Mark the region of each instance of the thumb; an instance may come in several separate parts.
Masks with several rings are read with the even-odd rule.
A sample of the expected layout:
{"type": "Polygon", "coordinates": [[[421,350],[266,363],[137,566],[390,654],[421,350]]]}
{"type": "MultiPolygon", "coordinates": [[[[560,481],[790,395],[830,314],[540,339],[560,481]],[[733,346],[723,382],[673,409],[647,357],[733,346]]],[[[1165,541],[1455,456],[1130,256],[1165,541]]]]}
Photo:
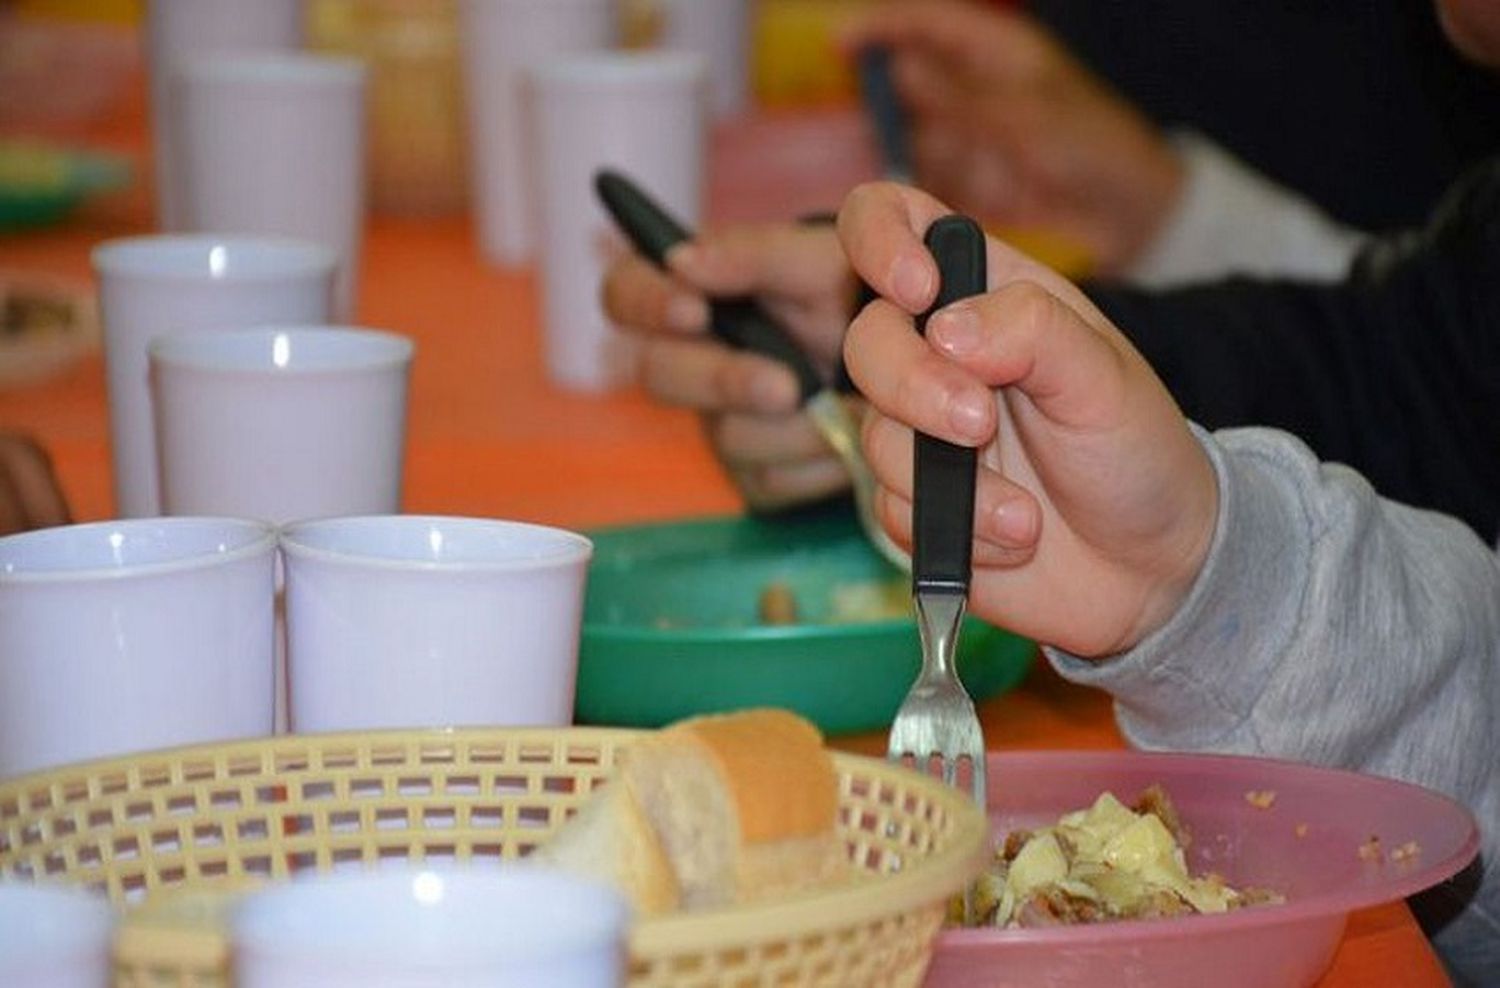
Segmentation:
{"type": "Polygon", "coordinates": [[[927,323],[927,338],[933,346],[991,388],[1011,388],[1026,396],[1040,414],[1056,425],[1079,430],[1109,429],[1121,424],[1130,391],[1145,379],[1148,387],[1154,376],[1145,362],[1114,333],[1103,331],[1048,288],[1029,280],[1015,280],[990,293],[956,302],[935,313],[927,323]]]}
{"type": "MultiPolygon", "coordinates": [[[[947,206],[922,190],[888,182],[874,182],[860,185],[848,194],[838,214],[838,234],[851,267],[873,290],[913,315],[926,310],[938,293],[938,270],[923,242],[924,233],[935,220],[952,212],[947,206]]],[[[992,289],[1016,282],[1033,282],[1042,286],[1095,326],[1108,325],[1105,319],[1074,284],[999,239],[989,235],[987,239],[987,282],[992,289]]]]}
{"type": "Polygon", "coordinates": [[[706,233],[669,251],[666,264],[674,273],[707,294],[717,296],[749,295],[767,292],[787,297],[804,297],[818,294],[848,271],[832,229],[787,224],[770,226],[733,227],[706,233]]]}

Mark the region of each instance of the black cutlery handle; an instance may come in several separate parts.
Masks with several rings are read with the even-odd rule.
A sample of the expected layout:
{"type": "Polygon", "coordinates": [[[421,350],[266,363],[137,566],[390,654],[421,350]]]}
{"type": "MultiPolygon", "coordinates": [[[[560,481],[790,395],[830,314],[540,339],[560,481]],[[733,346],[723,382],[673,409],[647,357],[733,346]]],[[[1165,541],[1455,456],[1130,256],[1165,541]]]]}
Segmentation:
{"type": "MultiPolygon", "coordinates": [[[[932,591],[966,594],[970,580],[977,458],[978,451],[918,432],[915,438],[914,469],[913,592],[932,591]]],[[[938,266],[940,278],[939,292],[931,308],[916,319],[916,330],[924,335],[928,316],[948,304],[986,291],[985,235],[978,224],[965,216],[951,215],[936,220],[926,232],[925,243],[938,266]]]]}
{"type": "MultiPolygon", "coordinates": [[[[791,370],[797,379],[800,401],[805,402],[825,386],[821,376],[791,334],[753,300],[748,298],[710,300],[710,330],[712,335],[730,347],[759,354],[778,361],[791,370]]],[[[635,183],[617,171],[602,169],[595,174],[595,189],[602,203],[624,235],[641,254],[659,266],[664,266],[667,252],[679,243],[691,239],[691,233],[635,183]]]]}
{"type": "Polygon", "coordinates": [[[914,173],[910,151],[910,127],[906,110],[893,82],[890,65],[891,53],[889,48],[877,45],[864,48],[857,57],[857,71],[863,103],[876,137],[885,174],[891,180],[910,182],[914,173]]]}

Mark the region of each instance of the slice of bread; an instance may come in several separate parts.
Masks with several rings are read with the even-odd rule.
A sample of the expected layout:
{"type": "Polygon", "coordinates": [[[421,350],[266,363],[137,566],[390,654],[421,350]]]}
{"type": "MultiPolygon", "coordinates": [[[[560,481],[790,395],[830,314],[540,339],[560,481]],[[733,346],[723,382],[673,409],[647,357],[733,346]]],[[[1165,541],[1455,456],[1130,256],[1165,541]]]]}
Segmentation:
{"type": "Polygon", "coordinates": [[[653,915],[675,910],[682,899],[676,876],[657,837],[626,786],[611,784],[596,792],[533,856],[538,861],[605,881],[628,894],[638,915],[653,915]]]}
{"type": "Polygon", "coordinates": [[[836,833],[838,806],[837,775],[815,726],[787,711],[767,709],[689,719],[636,742],[624,753],[618,775],[538,852],[538,859],[613,882],[633,899],[639,915],[752,901],[831,880],[848,868],[844,848],[836,833]]]}

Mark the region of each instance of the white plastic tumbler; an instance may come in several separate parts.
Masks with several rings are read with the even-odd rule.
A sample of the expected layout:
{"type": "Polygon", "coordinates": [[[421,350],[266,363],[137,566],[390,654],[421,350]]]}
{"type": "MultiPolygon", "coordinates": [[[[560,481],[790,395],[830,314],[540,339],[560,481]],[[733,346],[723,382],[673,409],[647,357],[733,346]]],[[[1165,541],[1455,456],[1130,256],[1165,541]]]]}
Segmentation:
{"type": "Polygon", "coordinates": [[[258,51],[291,51],[300,47],[303,39],[304,0],[147,0],[146,43],[150,80],[150,111],[155,169],[157,217],[160,230],[171,232],[184,229],[179,154],[173,135],[172,86],[176,68],[186,60],[211,55],[258,51]]]}
{"type": "Polygon", "coordinates": [[[107,375],[115,509],[122,518],[159,515],[158,470],[148,376],[148,345],[156,336],[261,325],[327,323],[331,315],[335,257],[329,249],[306,242],[243,236],[177,236],[163,235],[108,241],[93,252],[93,266],[98,277],[107,375]]]}
{"type": "Polygon", "coordinates": [[[613,0],[464,0],[461,7],[471,156],[471,179],[479,243],[486,257],[500,265],[520,265],[531,261],[536,251],[535,161],[529,152],[535,137],[529,77],[531,70],[564,55],[611,48],[616,36],[616,14],[613,0]]]}
{"type": "Polygon", "coordinates": [[[685,224],[697,225],[704,188],[705,73],[701,57],[677,52],[651,51],[574,56],[553,62],[537,72],[538,152],[542,210],[545,358],[550,379],[568,389],[599,392],[624,384],[634,372],[634,353],[624,335],[612,331],[599,304],[599,288],[606,265],[623,243],[594,195],[593,178],[598,169],[609,166],[630,176],[685,224]]]}
{"type": "Polygon", "coordinates": [[[286,575],[286,610],[291,728],[299,732],[478,725],[563,726],[572,722],[584,585],[593,543],[581,535],[550,527],[499,520],[401,515],[326,519],[287,526],[280,538],[286,575]]]}
{"type": "Polygon", "coordinates": [[[223,518],[152,518],[56,527],[0,538],[0,778],[71,762],[164,747],[269,735],[273,725],[273,593],[276,532],[265,523],[223,518]]]}
{"type": "Polygon", "coordinates": [[[43,988],[108,988],[111,984],[111,949],[115,920],[114,910],[102,895],[59,885],[0,881],[0,985],[43,988]]]}
{"type": "Polygon", "coordinates": [[[360,328],[302,327],[253,329],[160,337],[149,347],[157,443],[161,464],[163,513],[169,514],[220,514],[261,519],[277,524],[336,515],[397,513],[400,509],[408,374],[414,346],[405,336],[360,328]]]}
{"type": "Polygon", "coordinates": [[[658,0],[663,12],[662,45],[668,49],[696,53],[704,57],[709,72],[711,113],[715,119],[732,118],[746,111],[749,101],[749,56],[751,44],[751,0],[658,0]]]}
{"type": "Polygon", "coordinates": [[[491,869],[430,869],[407,865],[359,873],[310,875],[251,894],[236,910],[231,923],[237,988],[615,988],[624,984],[629,910],[620,893],[605,885],[536,866],[511,862],[491,869]]]}
{"type": "Polygon", "coordinates": [[[181,157],[181,181],[185,194],[183,224],[197,232],[248,233],[294,237],[330,247],[340,260],[335,310],[338,321],[350,320],[356,298],[365,202],[365,93],[367,70],[356,59],[301,53],[264,53],[192,60],[182,65],[175,79],[176,138],[181,157]]]}

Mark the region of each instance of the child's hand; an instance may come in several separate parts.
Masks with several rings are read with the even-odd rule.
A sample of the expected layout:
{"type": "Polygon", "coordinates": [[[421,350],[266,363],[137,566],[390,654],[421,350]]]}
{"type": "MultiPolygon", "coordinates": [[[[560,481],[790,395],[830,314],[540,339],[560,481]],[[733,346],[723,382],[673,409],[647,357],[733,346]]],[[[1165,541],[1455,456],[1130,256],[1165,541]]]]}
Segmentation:
{"type": "Polygon", "coordinates": [[[796,379],[785,367],[767,358],[730,349],[708,335],[708,297],[753,296],[792,333],[826,375],[832,373],[850,313],[854,286],[833,228],[785,225],[741,228],[703,236],[669,253],[670,275],[635,254],[622,255],[607,272],[603,292],[605,310],[617,326],[640,337],[644,386],[657,400],[701,411],[712,446],[751,507],[767,510],[812,500],[846,489],[850,481],[843,466],[806,416],[798,412],[796,379]]]}
{"type": "Polygon", "coordinates": [[[981,221],[1048,230],[1085,244],[1099,273],[1119,273],[1150,244],[1181,192],[1182,168],[1161,132],[1146,117],[1083,66],[1045,28],[1023,13],[955,0],[880,4],[850,26],[844,41],[853,48],[877,43],[891,48],[893,81],[909,112],[913,161],[920,184],[981,221]]]}
{"type": "Polygon", "coordinates": [[[926,341],[914,332],[911,316],[929,306],[937,290],[937,270],[920,239],[929,224],[950,210],[923,192],[881,182],[855,189],[840,212],[839,233],[853,267],[882,296],[855,319],[844,345],[850,373],[876,410],[865,423],[864,447],[879,481],[882,519],[898,542],[910,544],[913,428],[981,450],[976,509],[972,606],[977,613],[1023,634],[1086,656],[1107,654],[1129,648],[1172,616],[1200,569],[1215,528],[1218,497],[1212,466],[1175,405],[1146,362],[1072,285],[997,241],[989,241],[989,293],[948,307],[929,321],[926,341]]]}
{"type": "Polygon", "coordinates": [[[0,535],[65,524],[70,520],[68,509],[46,453],[38,444],[27,436],[11,433],[0,433],[0,535]]]}

